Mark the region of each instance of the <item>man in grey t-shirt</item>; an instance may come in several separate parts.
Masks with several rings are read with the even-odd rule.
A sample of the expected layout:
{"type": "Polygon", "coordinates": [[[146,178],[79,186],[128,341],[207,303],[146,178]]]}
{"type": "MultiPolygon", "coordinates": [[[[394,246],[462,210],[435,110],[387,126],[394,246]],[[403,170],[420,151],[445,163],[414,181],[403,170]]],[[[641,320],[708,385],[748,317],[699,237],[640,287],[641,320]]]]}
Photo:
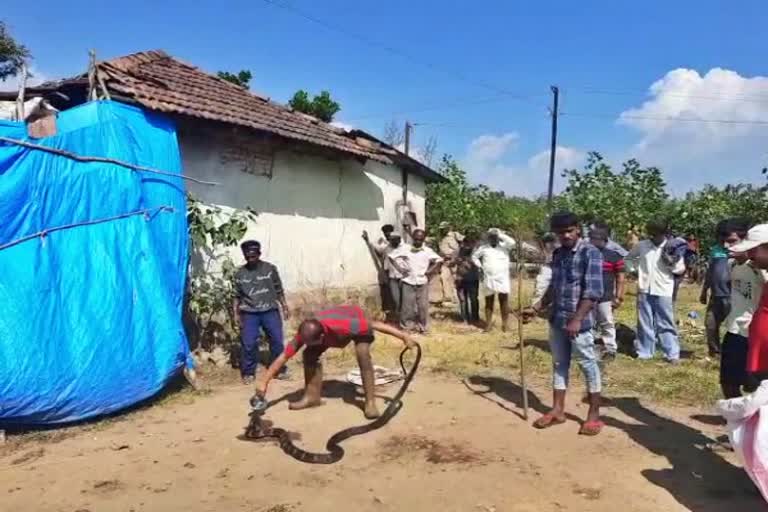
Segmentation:
{"type": "MultiPolygon", "coordinates": [[[[241,248],[247,263],[235,273],[233,285],[234,292],[233,315],[241,330],[241,360],[240,367],[242,379],[245,384],[253,382],[259,354],[259,341],[263,332],[269,337],[270,351],[270,363],[280,355],[284,349],[282,317],[280,311],[288,318],[289,313],[281,280],[277,268],[271,263],[261,260],[261,244],[257,241],[249,240],[242,243],[241,248]]],[[[287,371],[277,377],[287,378],[287,371]]]]}

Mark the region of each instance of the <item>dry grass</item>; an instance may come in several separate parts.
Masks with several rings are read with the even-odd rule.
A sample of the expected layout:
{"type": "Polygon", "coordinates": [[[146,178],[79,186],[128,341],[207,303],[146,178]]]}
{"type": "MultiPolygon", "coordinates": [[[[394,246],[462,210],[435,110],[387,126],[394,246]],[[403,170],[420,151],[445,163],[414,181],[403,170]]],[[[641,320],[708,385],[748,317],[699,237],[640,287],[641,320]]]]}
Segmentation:
{"type": "MultiPolygon", "coordinates": [[[[661,360],[639,361],[623,353],[603,371],[605,392],[607,396],[639,395],[659,402],[682,405],[695,405],[710,404],[720,397],[718,378],[718,362],[708,360],[703,328],[704,307],[697,303],[698,289],[695,285],[686,285],[682,288],[677,307],[677,316],[680,320],[680,332],[684,358],[679,366],[671,366],[661,360]],[[690,311],[698,311],[699,317],[694,324],[686,318],[690,311]]],[[[510,332],[502,334],[498,329],[491,333],[485,333],[478,329],[466,326],[452,319],[454,312],[449,309],[436,308],[433,312],[432,333],[419,339],[424,351],[423,368],[429,371],[452,374],[461,377],[473,375],[493,375],[519,382],[519,341],[516,322],[512,320],[510,332]]],[[[538,320],[524,327],[526,374],[530,382],[548,385],[551,373],[551,359],[547,342],[547,321],[538,320]]],[[[398,341],[380,338],[374,346],[376,363],[386,366],[395,365],[401,346],[398,341]]],[[[635,294],[632,286],[624,304],[617,314],[617,321],[634,330],[636,323],[635,294]]],[[[349,368],[355,364],[353,351],[330,351],[327,356],[329,363],[349,368]]],[[[581,386],[581,376],[574,364],[572,375],[575,386],[581,386]]],[[[526,293],[530,293],[532,281],[525,282],[526,293]]],[[[511,304],[517,304],[514,296],[511,304]]]]}

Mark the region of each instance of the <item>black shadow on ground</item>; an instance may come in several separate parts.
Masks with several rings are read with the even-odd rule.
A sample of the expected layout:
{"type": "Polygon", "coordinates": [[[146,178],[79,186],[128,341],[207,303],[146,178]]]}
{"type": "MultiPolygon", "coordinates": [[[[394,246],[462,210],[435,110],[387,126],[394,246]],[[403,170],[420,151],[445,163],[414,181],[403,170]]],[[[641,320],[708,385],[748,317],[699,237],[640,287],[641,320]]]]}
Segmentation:
{"type": "Polygon", "coordinates": [[[746,473],[705,447],[712,440],[701,432],[686,425],[661,416],[642,405],[635,396],[611,399],[611,405],[636,422],[627,423],[610,416],[603,417],[608,426],[622,430],[634,441],[656,455],[666,458],[671,468],[658,470],[648,469],[641,471],[642,475],[651,483],[665,489],[682,505],[692,512],[719,512],[723,510],[737,510],[741,512],[764,511],[766,507],[746,473]]]}
{"type": "MultiPolygon", "coordinates": [[[[347,404],[352,405],[363,411],[364,409],[364,395],[357,391],[357,385],[352,383],[333,379],[335,380],[327,380],[323,382],[322,399],[341,399],[347,404]]],[[[285,401],[292,402],[301,399],[303,395],[303,388],[299,388],[269,402],[268,408],[285,401]]],[[[387,406],[392,400],[386,396],[377,394],[376,397],[385,401],[387,406]]]]}
{"type": "MultiPolygon", "coordinates": [[[[522,412],[523,406],[523,397],[522,388],[518,385],[503,378],[488,376],[473,375],[462,381],[465,386],[474,394],[483,398],[495,404],[503,409],[513,413],[522,419],[524,419],[522,412]],[[488,395],[492,394],[506,402],[514,404],[516,408],[512,408],[488,395]],[[477,389],[474,387],[483,387],[486,389],[477,389]]],[[[527,395],[529,408],[540,414],[545,414],[551,409],[541,401],[533,391],[528,390],[527,395]]],[[[571,420],[579,422],[579,418],[567,412],[566,417],[571,420]]]]}

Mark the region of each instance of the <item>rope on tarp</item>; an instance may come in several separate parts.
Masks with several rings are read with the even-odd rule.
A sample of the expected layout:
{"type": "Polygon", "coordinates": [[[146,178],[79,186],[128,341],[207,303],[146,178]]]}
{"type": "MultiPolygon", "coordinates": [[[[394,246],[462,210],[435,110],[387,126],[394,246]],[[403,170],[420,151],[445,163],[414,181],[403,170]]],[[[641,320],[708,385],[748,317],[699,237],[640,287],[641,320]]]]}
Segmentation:
{"type": "Polygon", "coordinates": [[[138,165],[123,161],[105,157],[82,156],[72,152],[42,145],[22,140],[0,136],[0,141],[7,144],[16,145],[31,149],[38,150],[65,157],[81,162],[92,163],[106,163],[113,164],[137,171],[167,176],[180,178],[200,184],[212,186],[219,185],[219,183],[206,181],[175,173],[164,171],[149,167],[138,165]]]}
{"type": "Polygon", "coordinates": [[[154,214],[162,212],[174,212],[175,208],[171,206],[162,206],[154,208],[149,208],[130,212],[114,216],[75,223],[49,228],[43,230],[0,245],[0,251],[4,250],[30,240],[39,238],[43,241],[49,233],[80,227],[104,223],[138,215],[144,215],[148,221],[154,214]]]}

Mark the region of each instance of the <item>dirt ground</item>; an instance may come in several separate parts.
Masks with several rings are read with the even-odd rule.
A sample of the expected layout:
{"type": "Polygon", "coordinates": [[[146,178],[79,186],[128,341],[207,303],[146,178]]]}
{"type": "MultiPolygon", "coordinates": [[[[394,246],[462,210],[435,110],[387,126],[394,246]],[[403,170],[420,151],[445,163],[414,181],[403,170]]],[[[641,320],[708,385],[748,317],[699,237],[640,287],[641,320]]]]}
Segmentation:
{"type": "MultiPolygon", "coordinates": [[[[5,511],[271,511],[401,511],[424,510],[465,511],[676,511],[767,510],[746,476],[729,456],[707,450],[704,445],[723,428],[692,419],[695,410],[652,407],[635,398],[613,397],[605,412],[608,428],[597,439],[578,436],[578,421],[586,411],[576,387],[570,397],[571,422],[540,432],[520,417],[521,389],[505,377],[471,376],[464,380],[424,372],[415,379],[399,415],[383,429],[344,442],[346,457],[334,466],[316,466],[300,463],[283,454],[275,443],[242,441],[250,389],[232,382],[217,385],[207,394],[191,393],[94,426],[13,441],[0,448],[0,494],[5,511]]],[[[328,437],[337,430],[364,422],[354,386],[342,381],[339,373],[327,377],[325,407],[299,412],[289,411],[284,398],[265,415],[279,426],[301,435],[301,446],[321,452],[328,437]]],[[[532,418],[549,402],[546,386],[529,393],[532,418]]],[[[277,382],[271,396],[287,398],[299,387],[298,377],[291,382],[277,382]]],[[[394,393],[396,384],[381,390],[384,396],[394,393]]]]}

